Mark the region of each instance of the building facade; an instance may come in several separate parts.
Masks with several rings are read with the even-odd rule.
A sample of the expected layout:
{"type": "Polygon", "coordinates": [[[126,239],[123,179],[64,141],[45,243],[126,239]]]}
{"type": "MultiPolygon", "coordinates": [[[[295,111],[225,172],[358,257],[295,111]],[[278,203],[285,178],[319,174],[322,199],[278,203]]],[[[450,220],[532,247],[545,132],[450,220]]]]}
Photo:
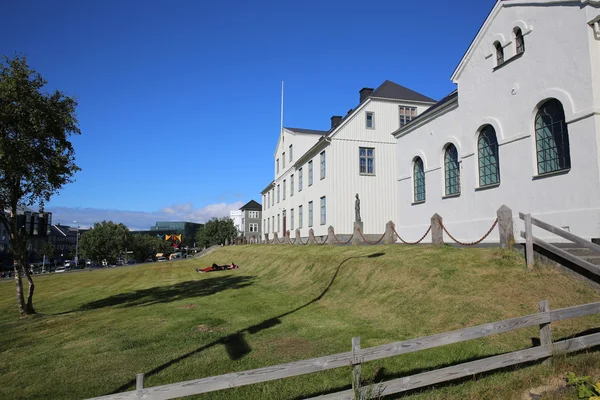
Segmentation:
{"type": "Polygon", "coordinates": [[[291,128],[282,128],[274,155],[274,180],[262,190],[263,206],[262,230],[272,238],[275,231],[282,238],[284,231],[299,229],[302,237],[307,237],[311,227],[316,235],[327,235],[328,226],[333,226],[338,234],[352,233],[355,214],[355,194],[359,194],[361,201],[361,216],[365,233],[382,233],[388,221],[393,219],[397,211],[395,183],[396,179],[394,168],[396,158],[395,141],[390,133],[411,120],[435,103],[432,99],[387,80],[376,89],[364,88],[359,92],[359,104],[344,116],[332,116],[330,129],[325,131],[291,128]]]}
{"type": "Polygon", "coordinates": [[[262,229],[261,223],[262,221],[262,205],[253,200],[252,200],[240,208],[241,216],[241,230],[240,228],[241,235],[251,240],[256,241],[261,239],[262,229]]]}
{"type": "MultiPolygon", "coordinates": [[[[410,123],[395,131],[397,163],[396,174],[397,213],[395,219],[398,232],[407,240],[418,239],[426,230],[434,213],[440,214],[447,229],[459,240],[475,240],[483,236],[496,217],[496,211],[503,203],[512,209],[516,232],[524,229],[517,212],[527,213],[586,238],[600,238],[600,22],[600,2],[584,0],[568,1],[529,0],[525,1],[498,1],[463,57],[451,78],[458,89],[410,123]]],[[[550,234],[534,229],[534,235],[548,239],[550,234]]],[[[497,235],[492,235],[486,241],[498,241],[497,235]]]]}
{"type": "Polygon", "coordinates": [[[244,228],[242,224],[242,218],[243,220],[242,214],[243,214],[241,210],[233,210],[231,211],[230,212],[230,220],[231,218],[234,224],[234,225],[238,231],[238,236],[242,236],[244,228]]]}
{"type": "MultiPolygon", "coordinates": [[[[26,261],[32,262],[41,259],[41,252],[42,244],[50,240],[52,217],[52,213],[48,212],[43,213],[37,212],[27,207],[21,207],[17,209],[17,226],[25,230],[28,240],[28,257],[26,261]]],[[[9,259],[10,232],[0,223],[0,262],[8,263],[12,263],[13,260],[9,259]]]]}

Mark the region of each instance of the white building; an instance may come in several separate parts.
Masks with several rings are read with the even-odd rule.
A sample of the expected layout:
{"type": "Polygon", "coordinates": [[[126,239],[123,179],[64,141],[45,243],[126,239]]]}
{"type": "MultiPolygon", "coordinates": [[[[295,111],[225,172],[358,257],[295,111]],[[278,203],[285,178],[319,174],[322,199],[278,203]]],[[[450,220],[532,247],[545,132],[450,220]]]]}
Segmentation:
{"type": "Polygon", "coordinates": [[[230,217],[233,221],[234,225],[238,231],[238,235],[242,235],[244,230],[243,222],[242,221],[243,217],[242,214],[243,214],[242,210],[233,210],[231,211],[230,212],[230,217]]]}
{"type": "MultiPolygon", "coordinates": [[[[505,204],[513,210],[515,225],[522,231],[522,222],[518,220],[518,212],[532,213],[536,217],[586,238],[600,237],[600,0],[537,0],[517,1],[497,1],[451,77],[458,90],[406,125],[395,131],[397,160],[397,213],[395,219],[398,232],[408,240],[417,239],[424,233],[434,212],[441,215],[447,228],[457,239],[474,240],[482,236],[492,224],[499,206],[505,204]]],[[[534,233],[543,239],[547,235],[534,229],[534,233]]],[[[498,241],[496,233],[487,240],[498,241]]]]}
{"type": "Polygon", "coordinates": [[[395,141],[390,133],[417,116],[436,102],[432,99],[387,80],[376,89],[364,88],[360,91],[359,104],[344,117],[338,116],[331,117],[331,130],[324,131],[290,128],[283,128],[274,153],[274,179],[261,193],[263,197],[263,231],[272,238],[275,231],[282,238],[284,231],[299,229],[302,237],[307,237],[311,227],[316,235],[326,235],[328,226],[333,226],[337,234],[353,233],[355,194],[359,194],[361,201],[361,214],[365,234],[383,233],[386,223],[394,218],[397,211],[395,163],[395,141]]]}

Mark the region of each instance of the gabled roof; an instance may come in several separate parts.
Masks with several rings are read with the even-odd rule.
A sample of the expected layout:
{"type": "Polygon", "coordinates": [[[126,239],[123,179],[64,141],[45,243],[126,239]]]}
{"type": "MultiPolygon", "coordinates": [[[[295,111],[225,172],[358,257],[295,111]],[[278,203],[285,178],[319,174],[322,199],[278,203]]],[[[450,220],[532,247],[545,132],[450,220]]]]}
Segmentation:
{"type": "Polygon", "coordinates": [[[291,131],[295,133],[306,134],[323,135],[327,134],[328,131],[316,130],[300,128],[296,128],[284,127],[284,129],[291,131]]]}
{"type": "Polygon", "coordinates": [[[240,208],[240,210],[245,210],[258,211],[262,210],[262,206],[260,204],[253,200],[252,200],[240,208]]]}
{"type": "Polygon", "coordinates": [[[401,100],[420,102],[434,103],[436,100],[430,98],[412,90],[388,80],[387,80],[379,86],[369,97],[374,98],[381,98],[401,100]]]}

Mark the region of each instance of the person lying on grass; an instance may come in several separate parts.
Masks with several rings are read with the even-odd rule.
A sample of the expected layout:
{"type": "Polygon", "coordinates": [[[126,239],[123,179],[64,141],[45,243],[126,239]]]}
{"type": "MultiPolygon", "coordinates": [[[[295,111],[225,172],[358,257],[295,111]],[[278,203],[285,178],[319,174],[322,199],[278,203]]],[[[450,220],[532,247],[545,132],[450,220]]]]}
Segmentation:
{"type": "Polygon", "coordinates": [[[237,269],[240,267],[239,266],[235,264],[232,261],[232,263],[228,265],[224,265],[220,266],[215,263],[214,262],[212,266],[202,269],[196,269],[196,272],[201,273],[205,273],[213,271],[230,270],[237,269]]]}

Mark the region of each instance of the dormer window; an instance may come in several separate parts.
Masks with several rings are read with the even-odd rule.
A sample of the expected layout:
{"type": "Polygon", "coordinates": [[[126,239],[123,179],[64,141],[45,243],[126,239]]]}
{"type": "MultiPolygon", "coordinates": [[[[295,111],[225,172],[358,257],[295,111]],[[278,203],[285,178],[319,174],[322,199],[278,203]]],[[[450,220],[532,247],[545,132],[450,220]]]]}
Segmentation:
{"type": "Polygon", "coordinates": [[[516,54],[520,54],[524,53],[525,49],[524,37],[520,28],[515,28],[514,32],[515,38],[516,50],[516,54]]]}
{"type": "Polygon", "coordinates": [[[496,51],[496,54],[497,66],[499,66],[504,63],[504,53],[502,45],[498,42],[495,42],[494,46],[496,51]]]}

